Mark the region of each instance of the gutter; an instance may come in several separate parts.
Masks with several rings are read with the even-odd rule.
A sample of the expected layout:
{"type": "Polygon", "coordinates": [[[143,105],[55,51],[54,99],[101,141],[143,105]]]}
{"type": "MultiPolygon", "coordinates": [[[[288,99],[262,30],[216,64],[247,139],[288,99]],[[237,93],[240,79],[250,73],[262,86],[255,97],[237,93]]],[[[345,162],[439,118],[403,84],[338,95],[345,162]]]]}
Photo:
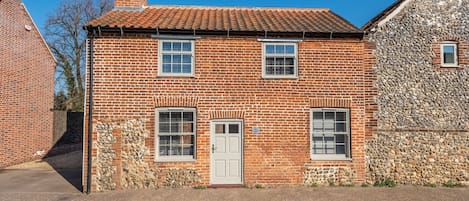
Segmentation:
{"type": "Polygon", "coordinates": [[[89,62],[90,69],[89,67],[90,72],[89,83],[89,100],[88,105],[89,103],[88,112],[88,131],[87,150],[88,154],[86,155],[88,156],[87,161],[87,184],[86,193],[89,194],[91,193],[91,179],[92,157],[92,133],[93,129],[92,126],[93,97],[93,74],[94,52],[94,43],[95,31],[93,31],[90,37],[90,58],[89,62]]]}
{"type": "Polygon", "coordinates": [[[172,29],[151,28],[135,27],[123,27],[93,26],[89,25],[84,28],[90,32],[97,31],[100,33],[105,32],[118,34],[123,37],[124,33],[139,34],[150,34],[158,36],[159,35],[181,35],[204,36],[202,35],[221,36],[233,37],[237,36],[244,37],[249,36],[254,37],[275,38],[279,37],[300,38],[304,39],[307,38],[325,38],[329,39],[336,38],[356,38],[360,39],[363,38],[363,31],[360,30],[347,32],[316,32],[300,31],[290,32],[286,31],[282,32],[276,31],[248,31],[226,30],[214,30],[172,29]]]}

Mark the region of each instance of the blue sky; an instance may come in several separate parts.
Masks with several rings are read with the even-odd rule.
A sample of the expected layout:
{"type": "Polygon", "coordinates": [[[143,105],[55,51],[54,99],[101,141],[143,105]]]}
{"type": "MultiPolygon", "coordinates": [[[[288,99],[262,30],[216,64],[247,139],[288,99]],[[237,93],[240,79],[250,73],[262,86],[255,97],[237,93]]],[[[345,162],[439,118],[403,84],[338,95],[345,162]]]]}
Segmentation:
{"type": "MultiPolygon", "coordinates": [[[[212,1],[190,0],[149,0],[149,4],[154,5],[158,4],[163,5],[200,5],[223,6],[252,7],[284,7],[329,8],[355,25],[360,27],[377,14],[387,7],[392,4],[396,0],[218,0],[212,1]]],[[[39,28],[42,29],[47,18],[57,7],[61,0],[22,0],[26,6],[39,28]]]]}

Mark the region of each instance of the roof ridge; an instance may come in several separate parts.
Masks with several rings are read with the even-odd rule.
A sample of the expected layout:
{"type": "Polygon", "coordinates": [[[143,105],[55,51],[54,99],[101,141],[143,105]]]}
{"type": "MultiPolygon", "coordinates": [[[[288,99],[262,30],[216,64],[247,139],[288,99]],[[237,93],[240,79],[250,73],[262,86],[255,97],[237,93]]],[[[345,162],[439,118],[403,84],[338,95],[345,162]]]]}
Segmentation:
{"type": "Polygon", "coordinates": [[[217,9],[228,10],[268,10],[289,11],[330,11],[330,9],[328,8],[305,8],[285,7],[252,7],[232,6],[216,6],[196,5],[148,5],[150,6],[146,6],[146,8],[178,8],[182,9],[186,8],[199,9],[204,9],[213,10],[217,9]]]}

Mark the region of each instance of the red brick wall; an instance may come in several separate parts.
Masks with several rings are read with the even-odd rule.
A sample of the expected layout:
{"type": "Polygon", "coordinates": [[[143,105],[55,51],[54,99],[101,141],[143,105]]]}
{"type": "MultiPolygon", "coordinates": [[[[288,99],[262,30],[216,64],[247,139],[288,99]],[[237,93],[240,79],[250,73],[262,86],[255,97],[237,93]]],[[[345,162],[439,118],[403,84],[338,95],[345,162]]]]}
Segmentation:
{"type": "Polygon", "coordinates": [[[355,183],[359,183],[365,181],[365,156],[364,149],[366,113],[366,105],[371,104],[368,99],[372,96],[370,87],[371,71],[370,56],[365,58],[365,44],[362,40],[346,39],[326,40],[306,39],[298,44],[299,71],[297,79],[262,79],[262,43],[255,38],[244,38],[204,37],[195,41],[195,77],[188,78],[174,77],[158,77],[158,40],[143,36],[133,38],[120,38],[104,37],[95,39],[94,84],[94,100],[93,117],[94,121],[117,121],[141,118],[148,119],[147,127],[151,132],[151,136],[146,142],[151,154],[145,156],[146,160],[151,166],[165,169],[173,167],[197,169],[202,178],[202,183],[209,185],[209,160],[210,120],[214,118],[242,118],[244,122],[244,178],[246,184],[262,183],[267,184],[301,184],[306,166],[351,167],[356,173],[355,183]],[[197,160],[193,162],[154,162],[155,108],[159,106],[185,106],[197,107],[197,160]],[[314,107],[346,107],[351,109],[352,161],[310,161],[310,109],[314,107]],[[253,127],[260,127],[260,132],[257,136],[251,132],[253,127]]]}
{"type": "Polygon", "coordinates": [[[53,112],[49,110],[53,108],[54,78],[54,71],[55,63],[46,46],[20,0],[2,0],[0,3],[0,72],[0,110],[2,114],[0,116],[0,168],[39,158],[43,156],[35,154],[39,151],[44,151],[44,155],[48,152],[52,145],[53,112]],[[31,31],[25,30],[25,25],[32,27],[31,31]]]}

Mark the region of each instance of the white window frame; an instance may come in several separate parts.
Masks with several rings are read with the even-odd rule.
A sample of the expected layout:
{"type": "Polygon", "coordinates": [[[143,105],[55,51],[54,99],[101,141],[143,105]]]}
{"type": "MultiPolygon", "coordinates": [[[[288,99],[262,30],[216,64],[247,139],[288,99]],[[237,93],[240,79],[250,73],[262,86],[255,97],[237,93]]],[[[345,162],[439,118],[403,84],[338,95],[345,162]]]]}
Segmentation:
{"type": "Polygon", "coordinates": [[[262,77],[265,78],[285,78],[294,79],[298,78],[298,43],[296,42],[287,42],[283,41],[285,42],[263,42],[262,49],[262,77]],[[266,62],[266,58],[270,56],[279,56],[279,54],[268,54],[266,51],[266,46],[269,45],[293,45],[294,47],[294,53],[292,54],[283,54],[286,56],[293,56],[294,60],[294,74],[292,75],[271,75],[266,73],[266,67],[267,69],[266,62]]]}
{"type": "MultiPolygon", "coordinates": [[[[316,161],[338,160],[352,160],[351,155],[351,144],[352,146],[351,140],[350,109],[346,108],[312,108],[310,111],[310,154],[311,160],[316,161]],[[348,139],[348,144],[345,144],[346,153],[348,151],[349,155],[348,157],[344,154],[314,154],[313,149],[313,113],[315,112],[345,112],[346,116],[346,137],[344,137],[348,139]]],[[[334,133],[336,133],[335,130],[334,133]]],[[[335,144],[335,139],[334,142],[335,144]]]]}
{"type": "MultiPolygon", "coordinates": [[[[197,142],[197,115],[196,108],[171,108],[163,107],[161,108],[156,108],[155,113],[155,140],[154,138],[155,146],[155,162],[192,162],[196,161],[197,142]],[[194,126],[193,130],[194,142],[193,146],[194,148],[193,152],[193,156],[160,156],[159,145],[160,141],[159,126],[159,113],[162,112],[193,112],[193,122],[194,126]]],[[[181,136],[183,135],[178,135],[181,136]]]]}
{"type": "Polygon", "coordinates": [[[458,45],[456,42],[446,41],[447,42],[442,42],[442,44],[440,44],[440,54],[441,66],[444,67],[458,67],[458,45]],[[444,60],[444,47],[448,47],[446,46],[450,46],[454,48],[454,63],[445,63],[444,60]]]}
{"type": "Polygon", "coordinates": [[[158,45],[158,76],[179,77],[194,77],[195,75],[195,40],[183,40],[179,39],[175,40],[171,39],[160,39],[158,45]],[[163,43],[165,42],[180,42],[182,43],[187,42],[185,43],[190,42],[191,44],[191,73],[167,73],[163,72],[163,55],[166,54],[170,54],[185,53],[182,51],[164,51],[163,48],[163,43]]]}

